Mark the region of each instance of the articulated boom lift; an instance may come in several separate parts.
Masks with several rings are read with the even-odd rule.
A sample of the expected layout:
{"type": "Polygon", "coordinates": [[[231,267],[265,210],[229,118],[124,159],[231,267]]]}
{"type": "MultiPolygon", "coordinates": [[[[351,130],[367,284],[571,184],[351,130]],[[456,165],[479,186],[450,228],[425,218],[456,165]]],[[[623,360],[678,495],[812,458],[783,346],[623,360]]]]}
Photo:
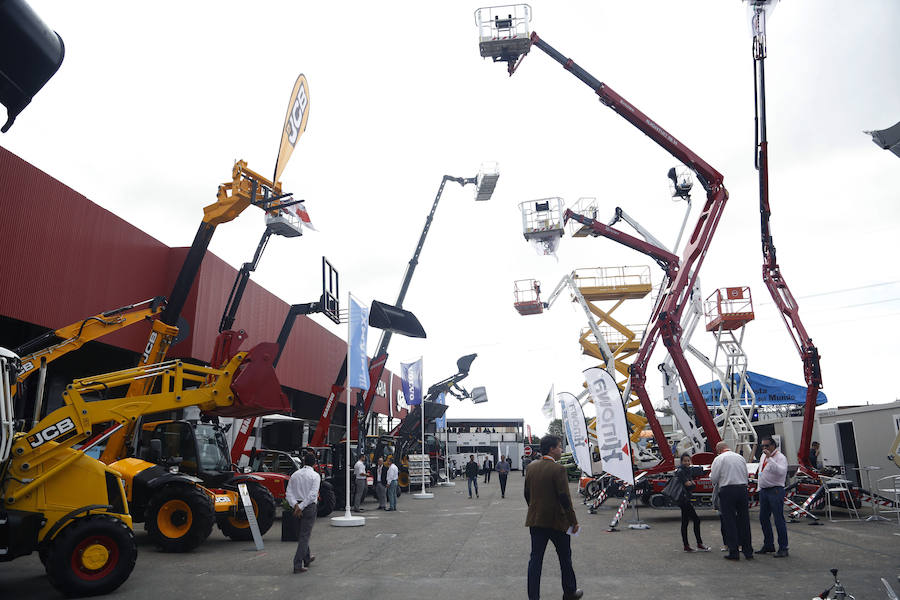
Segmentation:
{"type": "MultiPolygon", "coordinates": [[[[708,196],[694,229],[687,242],[682,259],[667,251],[596,221],[566,210],[565,220],[573,219],[591,228],[592,235],[606,237],[653,257],[667,273],[668,285],[661,290],[659,302],[652,315],[650,325],[632,367],[632,387],[640,399],[647,416],[654,415],[654,408],[645,389],[647,363],[660,335],[681,377],[709,443],[713,446],[720,441],[720,436],[680,346],[681,329],[679,321],[728,198],[722,175],[691,150],[604,83],[596,79],[572,60],[564,56],[533,32],[528,37],[528,44],[512,43],[500,30],[499,21],[493,21],[492,7],[476,10],[476,21],[479,25],[481,55],[508,64],[508,72],[512,75],[533,45],[544,52],[594,91],[604,105],[609,107],[694,172],[708,196]]],[[[674,465],[671,449],[660,443],[663,460],[651,472],[671,470],[674,465]]],[[[530,19],[529,11],[517,12],[508,19],[515,28],[530,19]]],[[[651,428],[657,440],[666,439],[656,419],[651,419],[651,428]]]]}
{"type": "Polygon", "coordinates": [[[768,147],[766,129],[766,113],[764,60],[766,56],[765,27],[767,14],[774,5],[770,0],[751,0],[753,39],[755,114],[755,166],[759,173],[760,212],[762,249],[764,261],[762,271],[763,280],[770,293],[797,350],[803,362],[804,376],[807,387],[802,431],[798,454],[799,464],[812,475],[816,473],[815,466],[809,463],[809,454],[818,390],[822,388],[822,379],[819,354],[799,316],[799,307],[783,277],[776,259],[776,251],[770,228],[771,211],[769,201],[768,168],[768,147]]]}

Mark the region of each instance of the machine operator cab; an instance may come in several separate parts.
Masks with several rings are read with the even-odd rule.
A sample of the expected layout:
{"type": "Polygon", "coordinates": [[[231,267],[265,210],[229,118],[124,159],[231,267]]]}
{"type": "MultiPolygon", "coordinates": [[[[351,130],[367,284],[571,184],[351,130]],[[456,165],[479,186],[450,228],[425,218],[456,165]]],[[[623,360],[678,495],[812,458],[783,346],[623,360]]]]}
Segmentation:
{"type": "Polygon", "coordinates": [[[226,440],[221,428],[212,423],[198,423],[194,425],[187,421],[165,421],[145,424],[142,433],[139,455],[142,459],[162,465],[178,465],[180,472],[198,476],[212,485],[219,485],[232,478],[234,474],[226,440]],[[159,440],[159,445],[153,442],[159,440]]]}

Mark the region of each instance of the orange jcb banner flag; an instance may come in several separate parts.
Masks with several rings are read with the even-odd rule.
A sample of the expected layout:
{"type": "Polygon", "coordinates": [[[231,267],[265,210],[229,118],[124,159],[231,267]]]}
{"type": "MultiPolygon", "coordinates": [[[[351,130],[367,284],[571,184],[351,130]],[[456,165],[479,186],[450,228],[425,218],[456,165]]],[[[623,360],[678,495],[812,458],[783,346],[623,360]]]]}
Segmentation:
{"type": "Polygon", "coordinates": [[[293,88],[290,99],[282,133],[279,150],[277,157],[273,182],[278,182],[297,141],[306,128],[309,112],[309,88],[308,83],[304,75],[300,74],[293,88]]]}

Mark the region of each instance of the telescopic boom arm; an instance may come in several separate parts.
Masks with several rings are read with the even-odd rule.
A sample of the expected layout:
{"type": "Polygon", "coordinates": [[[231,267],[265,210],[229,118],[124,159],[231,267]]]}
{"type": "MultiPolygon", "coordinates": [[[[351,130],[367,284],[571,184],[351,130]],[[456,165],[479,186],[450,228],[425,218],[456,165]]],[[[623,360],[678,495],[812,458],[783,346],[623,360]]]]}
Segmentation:
{"type": "Polygon", "coordinates": [[[755,143],[755,166],[758,171],[760,204],[761,239],[763,258],[762,276],[792,340],[803,361],[804,375],[807,388],[801,437],[798,453],[798,461],[803,467],[814,472],[816,466],[810,464],[809,453],[818,391],[822,388],[822,379],[819,353],[800,318],[798,305],[785,280],[776,259],[776,250],[770,228],[771,211],[769,201],[764,60],[766,56],[764,11],[760,8],[755,15],[756,33],[753,40],[755,111],[756,138],[755,143]]]}
{"type": "MultiPolygon", "coordinates": [[[[694,377],[681,349],[679,319],[689,299],[688,292],[693,285],[728,198],[722,175],[686,146],[617,93],[542,40],[535,32],[530,35],[530,45],[538,47],[593,90],[604,105],[608,106],[693,171],[707,193],[707,199],[680,261],[673,255],[653,245],[566,210],[565,219],[573,218],[591,227],[595,235],[603,235],[666,263],[664,268],[670,277],[668,286],[661,291],[661,299],[653,313],[650,326],[643,340],[638,354],[631,367],[632,387],[639,397],[647,417],[653,417],[654,409],[645,388],[647,364],[660,334],[675,364],[694,407],[697,418],[706,433],[708,442],[713,446],[719,441],[720,437],[694,377]]],[[[665,459],[653,471],[669,470],[673,465],[671,451],[663,441],[665,437],[657,420],[650,418],[651,427],[665,459]]],[[[516,69],[522,60],[508,60],[510,74],[516,69]]]]}

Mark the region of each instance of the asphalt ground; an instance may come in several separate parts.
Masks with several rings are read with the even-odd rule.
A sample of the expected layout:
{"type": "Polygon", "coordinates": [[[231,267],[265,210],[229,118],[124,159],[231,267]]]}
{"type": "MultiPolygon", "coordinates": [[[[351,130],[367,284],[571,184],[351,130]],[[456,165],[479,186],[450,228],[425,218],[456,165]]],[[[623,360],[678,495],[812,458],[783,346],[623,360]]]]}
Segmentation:
{"type": "MultiPolygon", "coordinates": [[[[312,552],[317,558],[307,573],[292,575],[292,558],[297,544],[280,541],[280,519],[264,537],[265,550],[257,553],[251,543],[232,543],[215,530],[208,540],[191,554],[163,554],[154,549],[140,525],[137,534],[139,557],[131,577],[109,597],[134,599],[313,598],[322,600],[489,599],[526,598],[526,569],[530,550],[528,530],[524,526],[526,507],[522,494],[523,479],[518,471],[510,474],[507,498],[501,499],[496,475],[489,484],[480,483],[480,498],[469,500],[462,480],[454,487],[436,487],[434,499],[416,499],[403,493],[396,512],[380,512],[371,496],[364,501],[366,523],[364,527],[340,528],[330,526],[328,517],[319,519],[312,533],[312,552]]],[[[632,531],[626,527],[634,512],[628,509],[619,532],[605,532],[617,504],[613,498],[595,515],[590,515],[571,484],[582,531],[572,540],[574,568],[585,598],[629,598],[752,599],[764,597],[810,599],[831,584],[830,568],[837,567],[843,584],[858,600],[887,598],[878,579],[885,576],[897,591],[896,577],[900,572],[900,528],[896,522],[827,522],[820,526],[789,524],[790,557],[782,560],[764,554],[751,561],[723,561],[718,517],[714,511],[701,511],[702,533],[713,552],[687,554],[682,551],[679,511],[642,509],[639,516],[652,528],[632,531]]],[[[0,597],[4,600],[60,598],[47,580],[37,555],[0,564],[0,597]]],[[[559,567],[551,544],[545,558],[541,590],[543,598],[561,598],[559,567]]],[[[751,512],[754,547],[761,547],[761,534],[755,510],[751,512]]]]}

